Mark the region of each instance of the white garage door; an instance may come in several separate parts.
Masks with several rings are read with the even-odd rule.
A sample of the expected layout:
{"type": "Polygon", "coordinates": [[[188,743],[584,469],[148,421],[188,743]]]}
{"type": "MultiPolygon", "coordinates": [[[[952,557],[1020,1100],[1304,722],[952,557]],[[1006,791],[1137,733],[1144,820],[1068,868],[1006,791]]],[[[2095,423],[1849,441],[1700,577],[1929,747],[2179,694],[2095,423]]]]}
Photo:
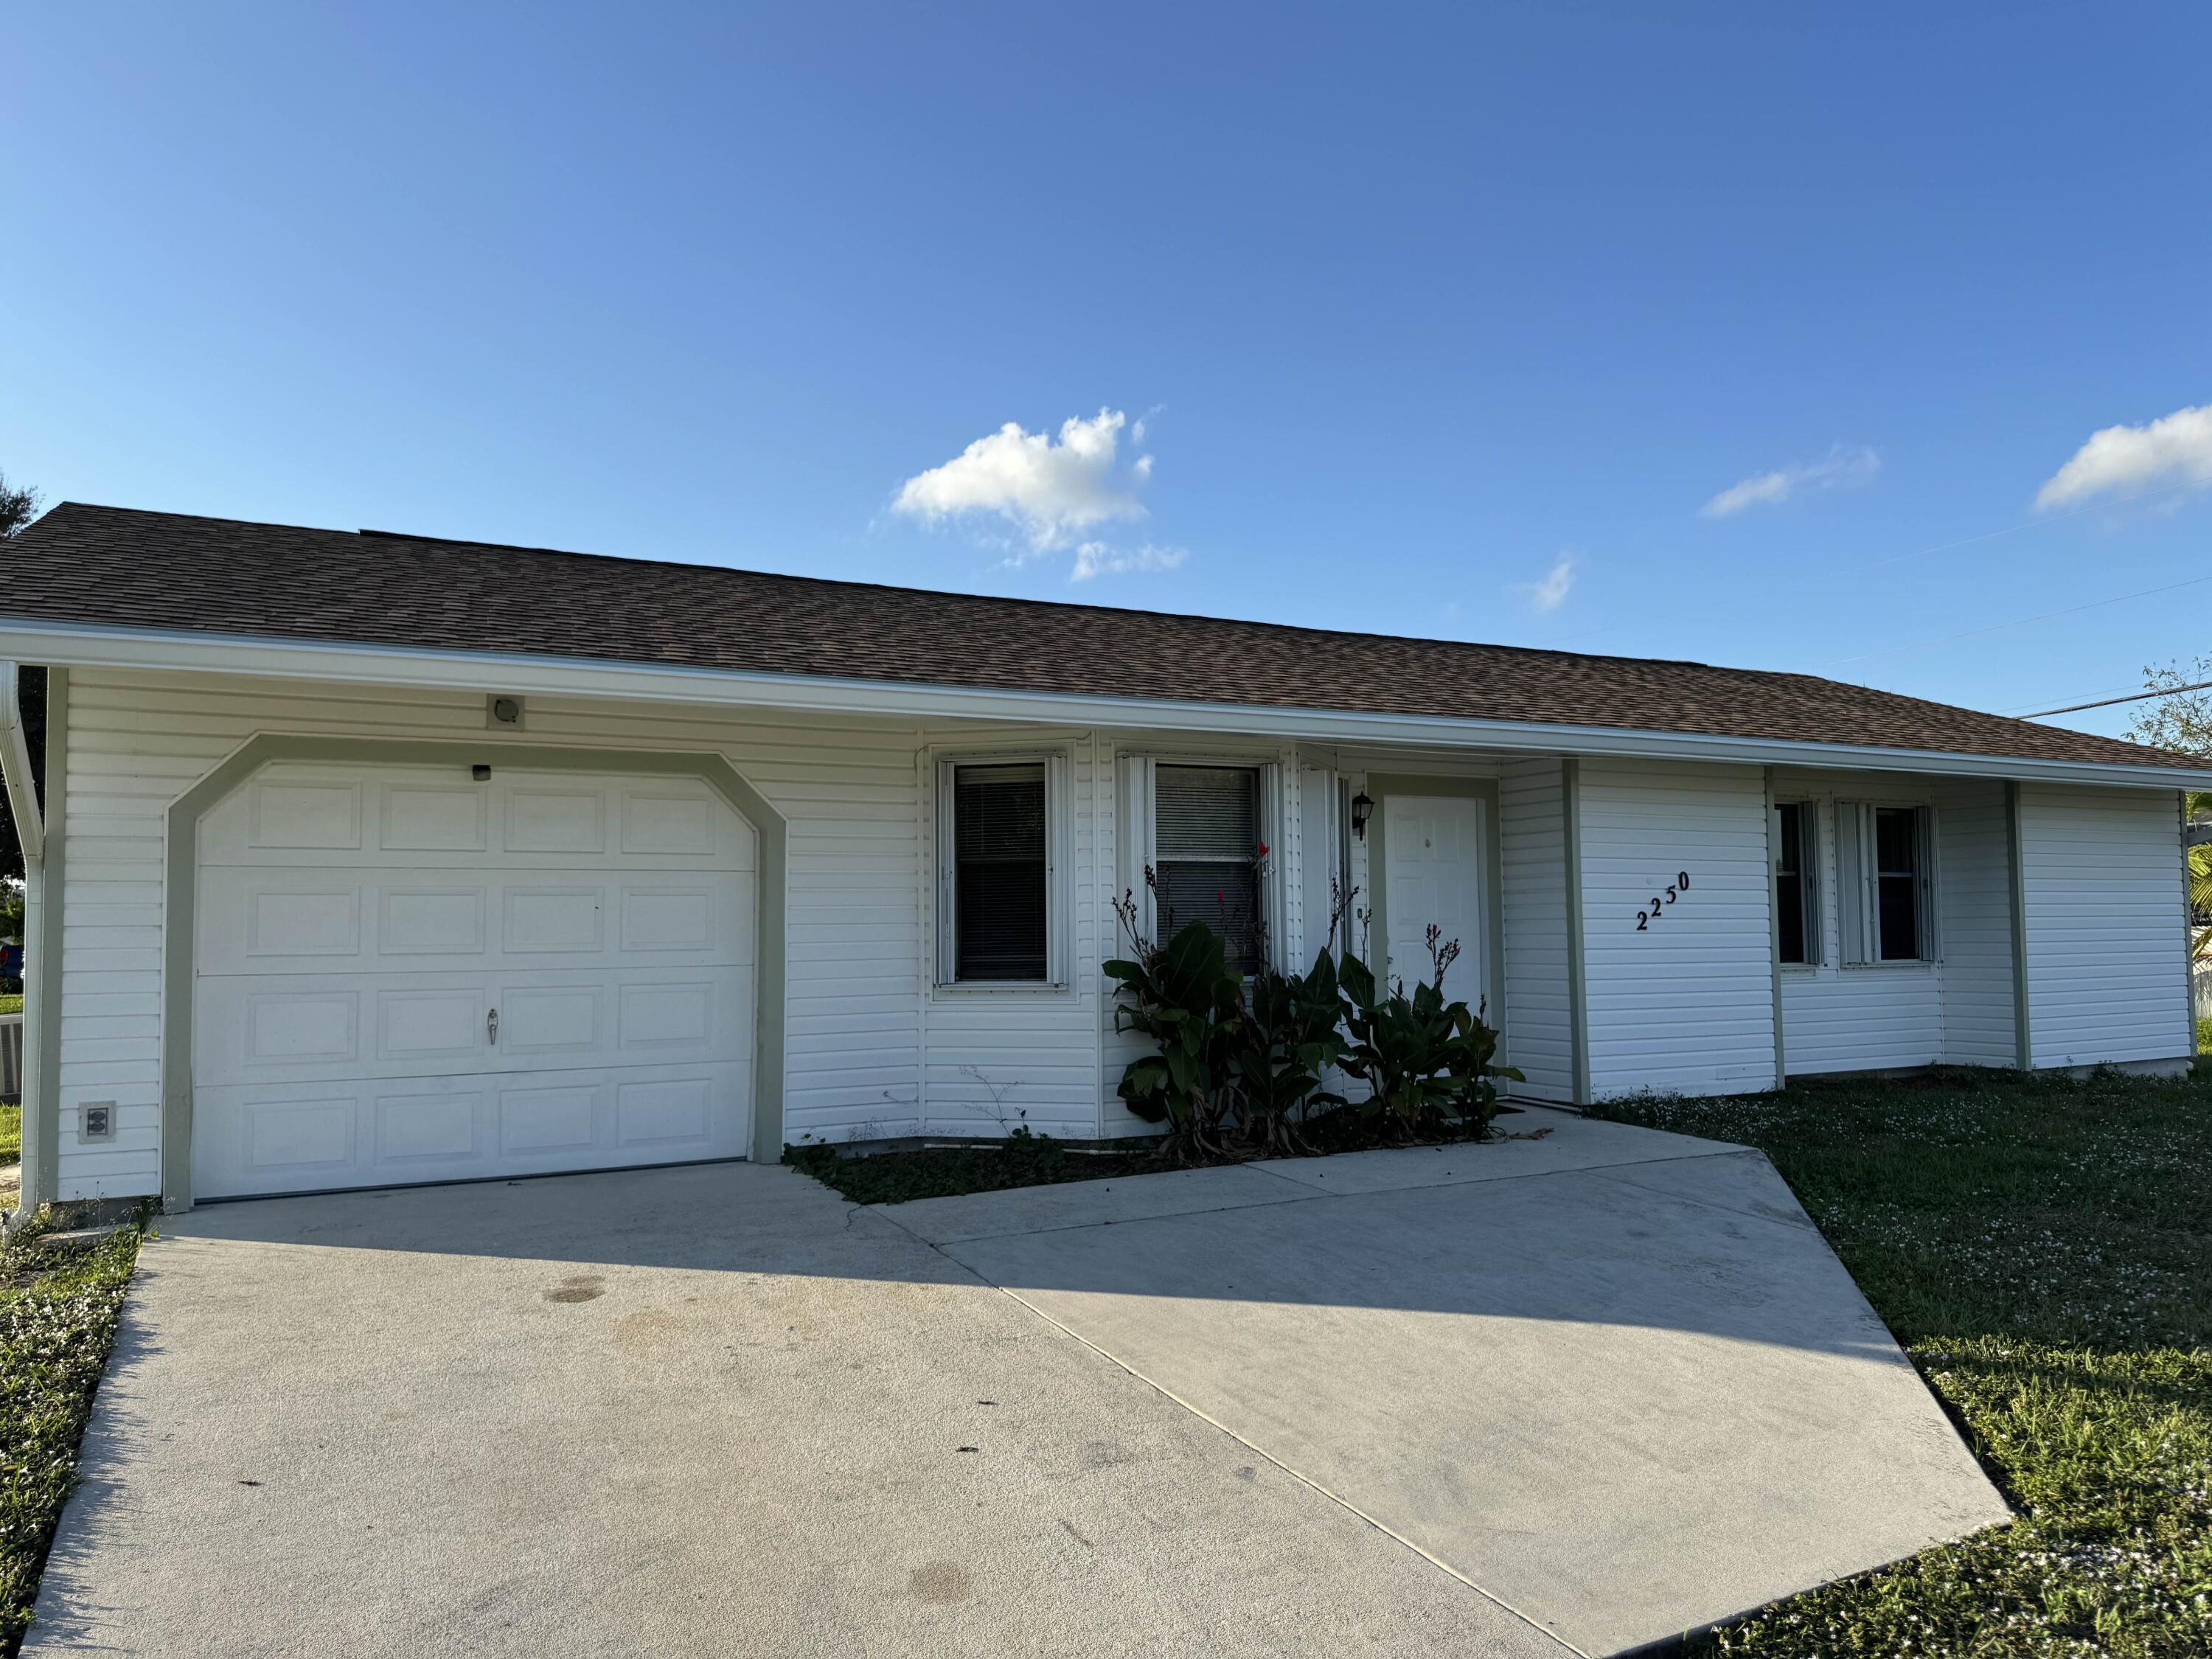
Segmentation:
{"type": "Polygon", "coordinates": [[[270,766],[208,813],[201,823],[195,949],[193,1170],[200,1198],[466,1179],[744,1156],[749,1144],[755,995],[756,836],[718,794],[693,779],[523,772],[500,766],[483,782],[464,769],[284,765],[270,766]]]}

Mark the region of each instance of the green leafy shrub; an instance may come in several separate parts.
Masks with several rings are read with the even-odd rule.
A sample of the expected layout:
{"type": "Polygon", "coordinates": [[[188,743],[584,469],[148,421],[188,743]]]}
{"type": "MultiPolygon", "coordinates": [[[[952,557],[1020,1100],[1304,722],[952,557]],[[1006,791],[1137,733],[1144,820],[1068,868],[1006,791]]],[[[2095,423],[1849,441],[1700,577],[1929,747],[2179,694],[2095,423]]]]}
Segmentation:
{"type": "Polygon", "coordinates": [[[1151,1039],[1159,1051],[1134,1061],[1126,1069],[1116,1092],[1143,1121],[1167,1124],[1170,1146],[1191,1154],[1218,1150],[1243,1013],[1242,981],[1227,969],[1223,939],[1200,922],[1191,922],[1160,947],[1140,948],[1134,958],[1107,961],[1103,970],[1121,987],[1115,1011],[1116,1031],[1135,1031],[1151,1039]]]}
{"type": "Polygon", "coordinates": [[[1344,1097],[1322,1091],[1328,1068],[1341,1062],[1347,1046],[1342,1033],[1343,1004],[1337,964],[1324,947],[1304,975],[1286,975],[1263,966],[1252,979],[1244,1018],[1236,1029],[1232,1074],[1247,1139],[1263,1150],[1279,1153],[1307,1150],[1299,1129],[1308,1113],[1317,1106],[1341,1106],[1344,1097]]]}
{"type": "MultiPolygon", "coordinates": [[[[1158,1049],[1127,1066],[1117,1093],[1141,1120],[1168,1125],[1166,1156],[1184,1162],[1248,1152],[1310,1152],[1302,1132],[1311,1111],[1352,1103],[1323,1086],[1332,1066],[1366,1084],[1369,1094],[1358,1109],[1399,1140],[1450,1132],[1485,1133],[1497,1108],[1497,1079],[1522,1074],[1494,1065],[1498,1036],[1467,1003],[1446,1000],[1440,988],[1461,947],[1428,928],[1433,975],[1407,995],[1401,986],[1387,987],[1348,949],[1337,957],[1325,946],[1305,975],[1285,974],[1261,962],[1248,981],[1230,969],[1222,938],[1202,922],[1188,923],[1160,945],[1144,938],[1133,892],[1115,903],[1132,953],[1103,965],[1117,987],[1115,1030],[1148,1036],[1158,1049]]],[[[1340,895],[1331,914],[1330,944],[1350,902],[1340,895]]]]}
{"type": "Polygon", "coordinates": [[[1340,970],[1350,1040],[1340,1062],[1345,1072],[1367,1084],[1370,1092],[1361,1109],[1370,1115],[1387,1115],[1396,1131],[1409,1137],[1455,1123],[1486,1131],[1497,1111],[1497,1078],[1521,1080],[1517,1069],[1493,1066],[1498,1035],[1462,1001],[1446,1002],[1441,988],[1446,972],[1459,953],[1458,941],[1445,941],[1433,923],[1425,935],[1432,962],[1432,977],[1406,994],[1401,986],[1383,988],[1366,963],[1348,953],[1340,970]]]}

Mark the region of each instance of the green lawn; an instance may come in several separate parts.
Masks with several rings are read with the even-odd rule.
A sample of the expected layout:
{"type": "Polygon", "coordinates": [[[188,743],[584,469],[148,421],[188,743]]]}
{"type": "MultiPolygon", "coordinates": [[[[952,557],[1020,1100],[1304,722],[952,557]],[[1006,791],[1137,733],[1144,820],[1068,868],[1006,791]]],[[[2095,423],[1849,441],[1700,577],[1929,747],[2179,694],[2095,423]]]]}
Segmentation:
{"type": "Polygon", "coordinates": [[[0,1167],[20,1162],[21,1108],[18,1105],[0,1105],[0,1167]]]}
{"type": "Polygon", "coordinates": [[[19,1013],[22,1011],[23,997],[19,994],[0,994],[0,1014],[19,1013]]]}
{"type": "Polygon", "coordinates": [[[2212,1654],[2212,1073],[2177,1083],[2100,1078],[2084,1084],[1953,1073],[1916,1084],[1826,1084],[1734,1100],[1620,1102],[1607,1115],[1755,1145],[1768,1152],[2021,1515],[2013,1524],[1782,1605],[1712,1638],[1705,1651],[1796,1656],[1923,1655],[2153,1659],[2212,1654]]]}
{"type": "Polygon", "coordinates": [[[14,1656],[28,1622],[49,1541],[75,1476],[78,1444],[112,1345],[125,1290],[135,1264],[140,1233],[133,1227],[98,1243],[42,1255],[34,1243],[0,1247],[0,1655],[14,1656]]]}

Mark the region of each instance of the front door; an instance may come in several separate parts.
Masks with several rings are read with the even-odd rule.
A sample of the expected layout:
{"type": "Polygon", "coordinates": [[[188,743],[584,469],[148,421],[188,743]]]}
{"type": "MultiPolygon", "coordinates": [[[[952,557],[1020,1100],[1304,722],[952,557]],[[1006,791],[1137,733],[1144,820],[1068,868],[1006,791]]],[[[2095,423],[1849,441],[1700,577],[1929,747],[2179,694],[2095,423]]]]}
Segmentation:
{"type": "Polygon", "coordinates": [[[1486,994],[1487,949],[1481,878],[1484,860],[1485,803],[1461,797],[1393,795],[1388,796],[1384,813],[1384,901],[1389,973],[1393,980],[1402,980],[1408,992],[1433,972],[1425,933],[1431,924],[1440,927],[1442,941],[1458,940],[1461,953],[1448,970],[1443,987],[1447,998],[1477,1005],[1486,994]]]}

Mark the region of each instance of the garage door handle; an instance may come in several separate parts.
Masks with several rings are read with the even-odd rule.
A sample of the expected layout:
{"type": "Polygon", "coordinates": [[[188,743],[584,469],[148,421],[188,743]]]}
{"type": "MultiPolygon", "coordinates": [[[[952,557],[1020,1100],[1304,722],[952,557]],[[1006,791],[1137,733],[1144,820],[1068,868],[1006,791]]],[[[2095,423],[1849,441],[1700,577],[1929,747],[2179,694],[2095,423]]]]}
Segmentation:
{"type": "Polygon", "coordinates": [[[499,1014],[495,1007],[489,1010],[487,1018],[488,1041],[495,1046],[497,1041],[499,1014]]]}

